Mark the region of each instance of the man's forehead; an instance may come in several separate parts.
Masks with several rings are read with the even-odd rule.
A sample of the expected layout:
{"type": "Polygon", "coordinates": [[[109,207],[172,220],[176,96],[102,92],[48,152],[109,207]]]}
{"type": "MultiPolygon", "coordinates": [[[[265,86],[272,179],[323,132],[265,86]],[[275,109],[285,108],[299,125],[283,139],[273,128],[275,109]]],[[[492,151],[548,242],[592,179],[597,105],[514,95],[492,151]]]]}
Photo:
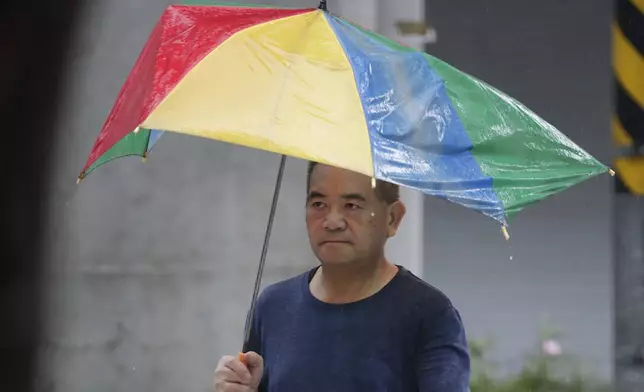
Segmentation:
{"type": "Polygon", "coordinates": [[[366,185],[370,185],[370,178],[362,174],[348,170],[325,165],[319,164],[313,169],[311,176],[311,188],[318,186],[340,186],[351,187],[355,189],[363,188],[366,185]]]}

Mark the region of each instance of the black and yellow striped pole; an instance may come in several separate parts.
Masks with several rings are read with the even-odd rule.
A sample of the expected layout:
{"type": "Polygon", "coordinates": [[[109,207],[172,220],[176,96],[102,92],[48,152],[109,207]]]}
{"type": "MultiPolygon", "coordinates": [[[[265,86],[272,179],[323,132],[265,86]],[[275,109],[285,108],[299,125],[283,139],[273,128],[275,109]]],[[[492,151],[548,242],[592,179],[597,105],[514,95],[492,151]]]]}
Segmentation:
{"type": "Polygon", "coordinates": [[[614,226],[615,233],[614,252],[615,259],[614,288],[614,322],[615,392],[644,392],[644,196],[644,130],[644,0],[615,0],[616,6],[612,30],[614,89],[614,109],[612,123],[612,134],[617,153],[614,164],[615,169],[614,226]]]}
{"type": "Polygon", "coordinates": [[[615,161],[615,168],[618,174],[617,179],[617,192],[638,195],[644,195],[644,132],[644,0],[616,0],[617,5],[615,21],[613,25],[613,69],[615,81],[614,112],[612,128],[613,140],[618,148],[619,154],[615,161]]]}

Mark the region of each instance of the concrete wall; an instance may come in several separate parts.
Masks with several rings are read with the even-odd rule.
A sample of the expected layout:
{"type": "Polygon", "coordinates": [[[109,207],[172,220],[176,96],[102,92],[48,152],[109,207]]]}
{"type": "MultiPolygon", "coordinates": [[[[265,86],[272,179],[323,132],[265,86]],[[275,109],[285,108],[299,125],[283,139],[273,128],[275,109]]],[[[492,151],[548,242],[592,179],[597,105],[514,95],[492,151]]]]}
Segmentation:
{"type": "MultiPolygon", "coordinates": [[[[428,198],[425,205],[425,278],[449,294],[462,312],[470,338],[496,337],[498,352],[496,358],[504,366],[513,368],[524,351],[532,348],[542,319],[547,318],[565,333],[564,350],[582,357],[587,366],[603,377],[611,377],[612,323],[612,303],[610,179],[606,174],[525,210],[511,225],[511,241],[505,242],[496,223],[461,208],[428,198]]],[[[526,104],[604,162],[610,163],[610,89],[611,85],[609,35],[612,2],[593,0],[541,1],[520,2],[509,0],[486,1],[432,0],[428,3],[427,19],[438,30],[438,43],[428,48],[431,53],[492,84],[526,104]]]]}

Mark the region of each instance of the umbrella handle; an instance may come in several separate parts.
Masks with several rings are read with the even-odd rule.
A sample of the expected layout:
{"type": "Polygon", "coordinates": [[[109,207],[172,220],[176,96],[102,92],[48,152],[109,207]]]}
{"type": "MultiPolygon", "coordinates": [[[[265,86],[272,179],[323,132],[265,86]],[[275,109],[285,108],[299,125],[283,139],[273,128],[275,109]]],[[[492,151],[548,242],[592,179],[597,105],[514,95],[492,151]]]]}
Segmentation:
{"type": "Polygon", "coordinates": [[[244,336],[243,349],[238,358],[245,364],[245,357],[243,353],[248,351],[249,340],[251,328],[262,277],[267,254],[270,237],[278,202],[281,185],[283,177],[286,160],[286,155],[282,155],[280,162],[270,211],[262,250],[259,263],[254,289],[249,312],[246,321],[244,336]]]}

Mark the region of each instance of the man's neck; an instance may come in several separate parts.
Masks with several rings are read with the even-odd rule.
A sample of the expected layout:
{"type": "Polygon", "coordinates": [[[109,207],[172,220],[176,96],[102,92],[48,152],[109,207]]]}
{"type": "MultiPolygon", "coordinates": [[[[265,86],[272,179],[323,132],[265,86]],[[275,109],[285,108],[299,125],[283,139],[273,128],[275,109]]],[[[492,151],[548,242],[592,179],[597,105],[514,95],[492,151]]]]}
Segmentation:
{"type": "Polygon", "coordinates": [[[323,265],[318,269],[310,283],[310,289],[313,296],[322,301],[328,303],[339,304],[355,302],[371,296],[378,292],[395,276],[398,271],[398,267],[390,263],[383,257],[380,257],[376,262],[355,263],[344,265],[323,265]]]}

